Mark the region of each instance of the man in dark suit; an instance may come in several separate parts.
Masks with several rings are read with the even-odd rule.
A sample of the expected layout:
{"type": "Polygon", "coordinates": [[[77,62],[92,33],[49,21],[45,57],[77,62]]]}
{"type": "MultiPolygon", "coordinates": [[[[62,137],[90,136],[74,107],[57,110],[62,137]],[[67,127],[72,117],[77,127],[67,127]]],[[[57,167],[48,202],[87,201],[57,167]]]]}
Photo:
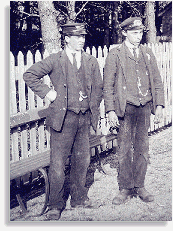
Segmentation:
{"type": "Polygon", "coordinates": [[[104,94],[105,108],[108,115],[110,126],[113,128],[118,126],[119,130],[117,135],[118,143],[117,153],[119,162],[118,175],[119,193],[113,200],[112,204],[121,204],[125,202],[131,194],[137,194],[144,202],[150,202],[154,200],[154,196],[147,191],[144,186],[144,182],[148,164],[149,162],[149,148],[148,131],[150,124],[150,119],[151,111],[155,116],[155,123],[159,123],[162,118],[162,109],[164,106],[164,92],[160,74],[157,65],[156,60],[151,50],[146,46],[141,45],[140,42],[142,38],[144,27],[141,18],[137,17],[131,17],[121,23],[122,34],[125,36],[125,41],[120,45],[110,51],[106,60],[104,72],[104,94]]]}
{"type": "Polygon", "coordinates": [[[51,103],[48,112],[46,122],[51,128],[51,150],[49,175],[50,185],[49,210],[47,215],[48,219],[58,220],[62,212],[66,205],[64,199],[64,184],[65,176],[64,171],[67,158],[71,155],[70,188],[71,199],[70,203],[73,208],[80,206],[87,206],[91,204],[89,199],[87,196],[87,190],[85,186],[87,169],[90,162],[90,149],[89,142],[90,126],[91,124],[96,131],[99,115],[99,108],[102,97],[102,80],[98,63],[94,57],[84,52],[83,48],[85,41],[85,33],[86,35],[85,25],[80,23],[73,23],[62,26],[62,31],[66,45],[64,50],[60,51],[33,65],[24,74],[24,79],[26,83],[36,94],[42,98],[46,97],[51,103]],[[50,89],[47,85],[43,83],[42,78],[47,74],[49,75],[54,88],[55,89],[50,89]]]}

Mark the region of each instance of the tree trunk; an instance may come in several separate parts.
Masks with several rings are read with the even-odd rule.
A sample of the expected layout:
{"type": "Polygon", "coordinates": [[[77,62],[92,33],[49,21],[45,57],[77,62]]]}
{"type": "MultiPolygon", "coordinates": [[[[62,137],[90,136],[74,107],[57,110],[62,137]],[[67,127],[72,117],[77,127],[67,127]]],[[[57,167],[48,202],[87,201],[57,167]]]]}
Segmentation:
{"type": "Polygon", "coordinates": [[[75,22],[76,18],[75,5],[75,1],[68,1],[68,6],[67,7],[68,11],[68,15],[69,17],[67,19],[67,23],[70,22],[75,22]]]}
{"type": "Polygon", "coordinates": [[[117,1],[113,1],[113,11],[112,15],[113,13],[112,22],[112,31],[113,29],[112,38],[112,44],[122,43],[122,36],[118,27],[119,24],[118,19],[118,10],[119,2],[117,1]]]}
{"type": "Polygon", "coordinates": [[[59,13],[60,12],[56,11],[53,5],[53,1],[38,1],[38,6],[41,24],[42,37],[44,46],[44,48],[48,50],[49,53],[53,53],[52,52],[54,48],[57,52],[60,50],[61,46],[61,36],[59,32],[59,25],[57,25],[56,18],[59,13]]]}
{"type": "Polygon", "coordinates": [[[105,44],[108,48],[110,44],[109,43],[110,39],[109,24],[109,12],[106,12],[104,15],[104,46],[105,44]]]}
{"type": "Polygon", "coordinates": [[[155,18],[155,13],[154,9],[155,3],[154,1],[147,1],[146,5],[145,14],[146,15],[145,26],[147,27],[148,31],[146,37],[147,43],[156,43],[156,35],[155,18]]]}

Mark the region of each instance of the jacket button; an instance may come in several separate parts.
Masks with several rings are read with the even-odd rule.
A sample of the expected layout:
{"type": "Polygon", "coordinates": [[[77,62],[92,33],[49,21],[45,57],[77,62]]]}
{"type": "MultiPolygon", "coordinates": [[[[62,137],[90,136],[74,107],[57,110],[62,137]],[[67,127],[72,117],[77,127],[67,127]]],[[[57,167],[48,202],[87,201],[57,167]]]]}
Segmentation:
{"type": "Polygon", "coordinates": [[[63,108],[64,112],[66,109],[67,108],[63,108]]]}

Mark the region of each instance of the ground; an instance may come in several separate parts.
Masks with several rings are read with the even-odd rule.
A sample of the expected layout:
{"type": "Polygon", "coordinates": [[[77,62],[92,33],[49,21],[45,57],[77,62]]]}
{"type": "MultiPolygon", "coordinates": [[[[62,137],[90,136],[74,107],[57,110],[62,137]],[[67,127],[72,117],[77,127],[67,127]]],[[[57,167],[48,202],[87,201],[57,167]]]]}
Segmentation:
{"type": "MultiPolygon", "coordinates": [[[[150,159],[151,163],[148,167],[145,183],[146,189],[155,196],[154,202],[146,203],[137,198],[130,199],[124,204],[117,206],[112,205],[112,201],[118,191],[117,176],[117,171],[108,160],[104,162],[104,166],[108,173],[107,176],[97,170],[94,173],[94,182],[89,189],[88,197],[89,196],[96,208],[94,209],[85,208],[71,209],[69,200],[68,199],[66,208],[63,212],[59,221],[57,222],[64,221],[172,221],[172,127],[170,127],[158,133],[150,136],[150,159]]],[[[38,202],[43,200],[41,196],[28,202],[29,207],[27,215],[22,215],[21,211],[19,207],[14,208],[10,210],[10,220],[14,222],[17,221],[44,221],[46,215],[36,216],[38,207],[38,202]]]]}

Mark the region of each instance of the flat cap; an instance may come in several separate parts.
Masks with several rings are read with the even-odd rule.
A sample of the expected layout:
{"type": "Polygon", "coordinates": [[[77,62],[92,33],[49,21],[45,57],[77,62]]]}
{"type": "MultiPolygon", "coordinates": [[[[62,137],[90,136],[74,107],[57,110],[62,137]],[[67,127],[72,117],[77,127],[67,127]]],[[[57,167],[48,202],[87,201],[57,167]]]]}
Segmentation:
{"type": "Polygon", "coordinates": [[[133,30],[144,29],[145,27],[142,23],[142,19],[139,17],[132,17],[128,18],[125,20],[120,24],[120,28],[123,30],[133,30]]]}
{"type": "Polygon", "coordinates": [[[71,35],[71,36],[87,34],[85,27],[85,24],[83,23],[66,23],[68,24],[63,24],[65,25],[61,26],[62,30],[62,33],[65,35],[71,35]]]}

